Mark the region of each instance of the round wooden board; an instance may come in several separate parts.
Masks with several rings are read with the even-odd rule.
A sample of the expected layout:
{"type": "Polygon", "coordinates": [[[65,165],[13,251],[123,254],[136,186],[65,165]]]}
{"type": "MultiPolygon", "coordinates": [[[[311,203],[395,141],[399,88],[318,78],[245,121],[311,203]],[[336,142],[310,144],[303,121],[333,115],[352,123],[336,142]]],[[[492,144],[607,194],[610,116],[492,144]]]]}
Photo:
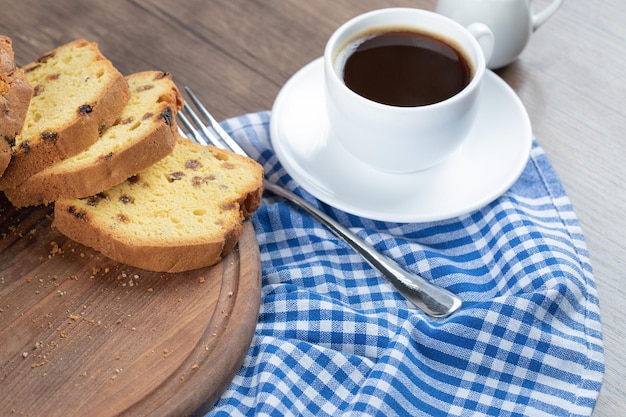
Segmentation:
{"type": "Polygon", "coordinates": [[[68,239],[50,227],[53,209],[44,207],[14,210],[2,195],[0,199],[0,384],[0,415],[35,416],[147,416],[186,415],[210,409],[227,387],[240,367],[252,340],[259,312],[261,279],[259,251],[253,227],[248,221],[237,248],[214,267],[177,274],[154,273],[122,265],[68,239]]]}

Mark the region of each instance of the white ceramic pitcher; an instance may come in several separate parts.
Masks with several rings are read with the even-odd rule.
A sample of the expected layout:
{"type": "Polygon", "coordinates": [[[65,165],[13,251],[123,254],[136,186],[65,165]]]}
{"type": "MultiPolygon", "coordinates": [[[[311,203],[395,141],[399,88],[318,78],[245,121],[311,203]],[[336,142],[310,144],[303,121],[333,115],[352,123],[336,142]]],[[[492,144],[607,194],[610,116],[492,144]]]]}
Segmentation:
{"type": "Polygon", "coordinates": [[[492,69],[500,68],[512,62],[521,54],[528,42],[532,33],[545,23],[557,10],[564,0],[554,0],[540,12],[534,13],[531,0],[438,0],[436,12],[451,18],[465,26],[475,22],[481,22],[487,25],[494,34],[495,42],[493,53],[488,63],[488,67],[492,69]]]}

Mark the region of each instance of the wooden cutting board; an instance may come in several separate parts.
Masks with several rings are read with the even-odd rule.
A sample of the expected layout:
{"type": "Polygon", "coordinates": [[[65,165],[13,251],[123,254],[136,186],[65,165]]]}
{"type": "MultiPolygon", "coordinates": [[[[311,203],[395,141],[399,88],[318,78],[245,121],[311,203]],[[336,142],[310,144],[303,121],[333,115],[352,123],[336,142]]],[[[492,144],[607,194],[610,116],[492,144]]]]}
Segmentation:
{"type": "Polygon", "coordinates": [[[122,265],[70,240],[51,228],[52,208],[41,207],[16,210],[1,195],[0,203],[0,415],[33,416],[180,416],[210,409],[227,387],[240,367],[251,342],[259,313],[261,280],[259,251],[253,227],[248,221],[237,248],[216,266],[180,274],[155,273],[122,265]]]}

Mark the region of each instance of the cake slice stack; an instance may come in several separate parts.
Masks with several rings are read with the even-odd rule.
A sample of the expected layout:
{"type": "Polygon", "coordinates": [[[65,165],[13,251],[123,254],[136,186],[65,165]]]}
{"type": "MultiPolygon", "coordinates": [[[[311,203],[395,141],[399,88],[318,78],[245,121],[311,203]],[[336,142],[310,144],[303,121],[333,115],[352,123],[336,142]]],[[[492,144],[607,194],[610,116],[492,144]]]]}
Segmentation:
{"type": "Polygon", "coordinates": [[[52,164],[82,151],[94,143],[105,130],[113,124],[130,97],[130,93],[127,82],[118,70],[100,52],[97,45],[80,39],[61,46],[22,68],[33,91],[33,93],[21,132],[17,135],[13,144],[11,161],[0,179],[0,189],[4,190],[15,187],[32,175],[52,164]]]}
{"type": "MultiPolygon", "coordinates": [[[[15,207],[54,203],[53,227],[73,240],[97,250],[116,261],[147,270],[165,272],[179,272],[210,266],[220,261],[235,245],[243,232],[243,223],[259,207],[263,190],[263,169],[258,163],[246,157],[212,147],[201,146],[178,136],[175,118],[183,100],[170,74],[160,71],[146,71],[123,77],[99,51],[95,43],[79,40],[61,46],[24,68],[26,86],[33,89],[31,103],[13,101],[12,112],[22,105],[24,125],[2,130],[1,142],[11,146],[8,165],[0,179],[0,188],[15,207]]],[[[14,68],[12,51],[1,56],[0,70],[14,68]]],[[[0,83],[0,98],[6,96],[4,84],[0,83]]],[[[16,67],[12,73],[20,74],[16,67]]]]}
{"type": "Polygon", "coordinates": [[[130,99],[111,127],[104,131],[99,139],[84,151],[53,164],[31,176],[15,188],[5,190],[5,194],[12,204],[18,207],[43,204],[47,204],[61,197],[86,197],[100,192],[120,183],[168,155],[173,149],[176,143],[175,134],[176,130],[175,117],[177,112],[182,105],[182,98],[169,73],[158,71],[147,71],[126,76],[131,94],[130,99]]]}

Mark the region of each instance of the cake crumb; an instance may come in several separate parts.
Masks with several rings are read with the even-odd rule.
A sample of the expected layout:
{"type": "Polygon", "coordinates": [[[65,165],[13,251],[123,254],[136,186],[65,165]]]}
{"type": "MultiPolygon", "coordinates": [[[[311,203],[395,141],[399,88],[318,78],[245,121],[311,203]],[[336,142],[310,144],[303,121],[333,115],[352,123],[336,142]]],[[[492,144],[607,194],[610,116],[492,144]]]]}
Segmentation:
{"type": "Polygon", "coordinates": [[[31,369],[37,368],[45,365],[49,362],[45,359],[40,362],[35,363],[31,364],[31,369]]]}
{"type": "Polygon", "coordinates": [[[50,244],[51,247],[50,254],[49,258],[53,257],[58,254],[62,254],[63,252],[56,241],[51,241],[50,244]]]}

